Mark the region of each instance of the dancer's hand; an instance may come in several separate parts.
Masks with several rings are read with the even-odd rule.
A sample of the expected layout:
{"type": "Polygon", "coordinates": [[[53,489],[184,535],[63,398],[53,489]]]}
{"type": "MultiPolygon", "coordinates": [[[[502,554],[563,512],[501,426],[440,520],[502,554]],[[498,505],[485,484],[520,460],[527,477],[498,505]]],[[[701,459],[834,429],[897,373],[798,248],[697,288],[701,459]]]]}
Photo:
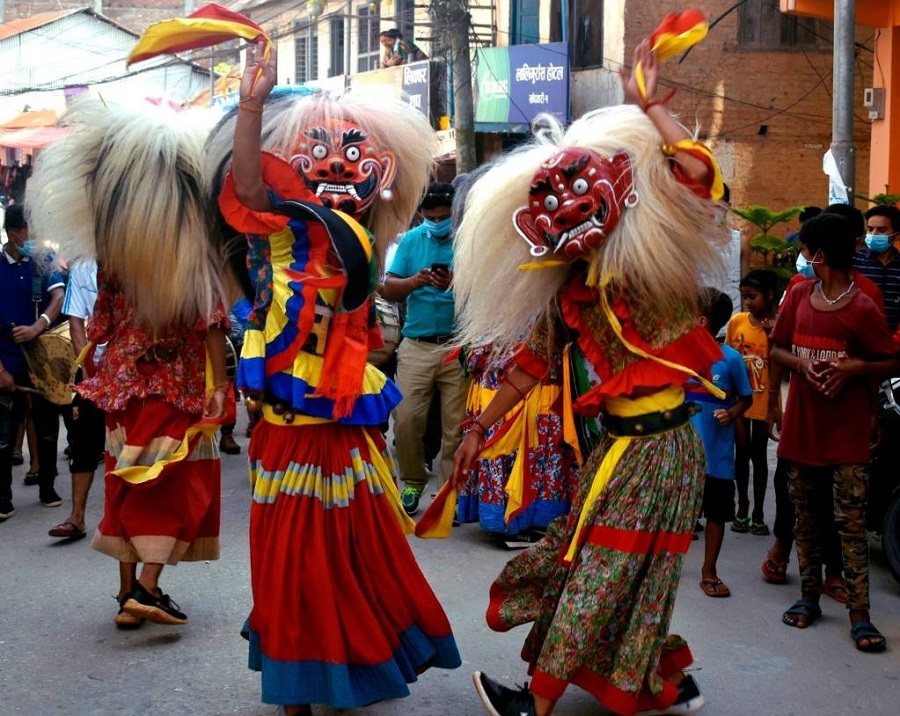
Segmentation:
{"type": "Polygon", "coordinates": [[[628,68],[624,66],[619,70],[626,101],[636,104],[642,107],[655,98],[658,76],[658,64],[655,52],[652,51],[649,39],[645,39],[634,48],[632,66],[628,68]],[[645,82],[646,96],[642,95],[638,87],[635,75],[635,70],[639,62],[641,65],[645,82]]]}
{"type": "Polygon", "coordinates": [[[203,412],[203,419],[216,419],[221,417],[225,414],[225,410],[227,395],[225,391],[221,389],[216,389],[207,395],[206,405],[203,412]]]}
{"type": "Polygon", "coordinates": [[[266,60],[264,56],[265,40],[259,40],[255,45],[251,45],[248,51],[248,57],[246,67],[241,79],[240,88],[240,102],[256,102],[261,107],[275,85],[277,77],[275,67],[276,54],[274,45],[272,46],[270,59],[266,60]]]}
{"type": "Polygon", "coordinates": [[[464,487],[473,463],[480,453],[483,442],[483,437],[477,431],[471,430],[466,434],[454,456],[453,471],[450,477],[450,482],[455,489],[460,490],[464,487]]]}

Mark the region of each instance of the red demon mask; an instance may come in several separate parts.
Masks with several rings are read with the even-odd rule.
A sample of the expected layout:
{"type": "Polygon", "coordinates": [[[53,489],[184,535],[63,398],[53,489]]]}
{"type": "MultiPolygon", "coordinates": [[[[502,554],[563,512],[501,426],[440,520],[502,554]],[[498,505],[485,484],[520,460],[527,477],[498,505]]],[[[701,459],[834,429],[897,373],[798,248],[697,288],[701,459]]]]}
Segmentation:
{"type": "Polygon", "coordinates": [[[517,231],[531,247],[531,255],[539,257],[551,250],[567,258],[583,257],[598,247],[615,228],[624,210],[637,205],[638,195],[634,188],[630,156],[621,151],[608,160],[593,150],[582,148],[568,148],[558,152],[544,162],[535,174],[529,192],[529,203],[514,212],[513,219],[517,231]]]}
{"type": "Polygon", "coordinates": [[[330,127],[320,126],[305,130],[295,145],[291,163],[301,175],[309,189],[314,192],[324,206],[341,211],[357,218],[363,214],[380,192],[385,200],[389,200],[396,167],[393,154],[381,151],[373,139],[352,122],[337,121],[330,127]]]}

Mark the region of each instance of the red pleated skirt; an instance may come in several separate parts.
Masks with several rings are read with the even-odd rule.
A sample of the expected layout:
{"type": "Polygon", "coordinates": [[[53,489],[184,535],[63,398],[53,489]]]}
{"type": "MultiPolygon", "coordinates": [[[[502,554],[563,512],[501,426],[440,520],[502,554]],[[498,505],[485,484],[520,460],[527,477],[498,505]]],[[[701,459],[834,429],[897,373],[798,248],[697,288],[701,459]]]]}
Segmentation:
{"type": "Polygon", "coordinates": [[[186,414],[158,397],[144,399],[133,399],[123,411],[107,412],[106,475],[104,513],[92,543],[95,549],[124,562],[148,562],[174,565],[181,561],[213,560],[218,558],[221,502],[221,466],[215,437],[195,436],[186,459],[176,462],[167,462],[181,442],[188,427],[199,420],[199,416],[186,414]],[[160,462],[165,463],[158,477],[141,484],[132,484],[111,472],[117,468],[153,465],[160,462]]]}
{"type": "Polygon", "coordinates": [[[352,708],[409,694],[407,685],[428,667],[457,668],[461,663],[446,615],[417,564],[385,490],[386,480],[393,484],[393,466],[382,435],[374,428],[344,426],[332,423],[302,426],[275,426],[264,421],[255,427],[249,451],[253,497],[250,522],[251,573],[254,602],[247,629],[250,640],[250,667],[262,672],[262,701],[277,704],[326,703],[339,708],[352,708]]]}

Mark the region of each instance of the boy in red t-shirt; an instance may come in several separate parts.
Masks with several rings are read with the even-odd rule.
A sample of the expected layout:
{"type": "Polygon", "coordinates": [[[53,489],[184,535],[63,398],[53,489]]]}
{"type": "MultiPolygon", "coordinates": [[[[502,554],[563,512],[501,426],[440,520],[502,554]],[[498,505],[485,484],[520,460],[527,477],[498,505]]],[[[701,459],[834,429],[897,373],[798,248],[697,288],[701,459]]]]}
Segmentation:
{"type": "Polygon", "coordinates": [[[853,252],[853,228],[844,218],[827,212],[802,224],[800,239],[809,250],[818,280],[799,284],[788,294],[771,335],[770,360],[796,373],[790,384],[777,456],[790,462],[790,494],[797,513],[796,540],[801,576],[801,597],[783,615],[783,623],[800,629],[809,626],[821,616],[822,571],[825,519],[832,502],[842,544],[842,561],[847,588],[851,635],[857,648],[863,651],[883,651],[887,642],[869,620],[868,558],[865,513],[868,462],[870,457],[869,427],[873,409],[872,378],[900,370],[896,347],[874,302],[859,291],[850,275],[853,252]],[[823,479],[822,467],[827,469],[830,479],[823,479]]]}

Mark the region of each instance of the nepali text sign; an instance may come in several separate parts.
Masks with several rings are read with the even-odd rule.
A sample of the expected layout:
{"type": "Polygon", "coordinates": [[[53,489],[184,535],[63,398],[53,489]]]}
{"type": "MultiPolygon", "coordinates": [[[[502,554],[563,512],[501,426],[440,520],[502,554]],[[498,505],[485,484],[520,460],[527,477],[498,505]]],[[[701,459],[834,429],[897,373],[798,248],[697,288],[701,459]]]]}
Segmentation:
{"type": "Polygon", "coordinates": [[[552,43],[540,45],[518,45],[481,49],[477,54],[475,124],[478,131],[501,131],[523,125],[526,131],[537,114],[550,113],[565,123],[568,119],[569,81],[568,47],[566,43],[552,43]]]}
{"type": "Polygon", "coordinates": [[[365,87],[375,91],[383,91],[387,90],[395,97],[402,98],[428,118],[430,113],[429,100],[430,70],[429,62],[426,60],[409,64],[352,75],[350,81],[352,87],[365,87]]]}

